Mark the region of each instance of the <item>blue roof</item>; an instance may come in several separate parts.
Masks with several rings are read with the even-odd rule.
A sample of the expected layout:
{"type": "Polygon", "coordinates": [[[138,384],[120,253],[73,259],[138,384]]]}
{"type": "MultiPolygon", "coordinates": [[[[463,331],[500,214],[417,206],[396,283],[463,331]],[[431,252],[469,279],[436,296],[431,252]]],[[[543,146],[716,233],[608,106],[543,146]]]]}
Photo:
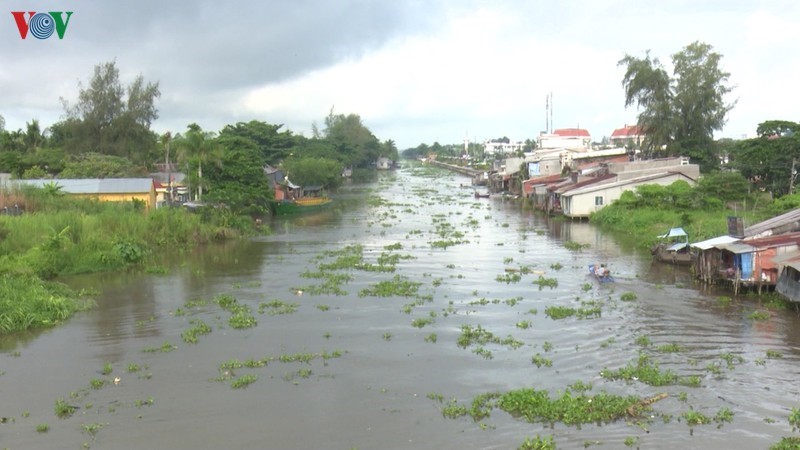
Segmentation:
{"type": "Polygon", "coordinates": [[[153,180],[150,178],[108,178],[100,179],[96,178],[94,179],[45,179],[13,180],[13,183],[33,186],[41,188],[46,185],[53,184],[60,187],[62,192],[73,194],[86,194],[141,193],[150,192],[153,187],[153,180]]]}

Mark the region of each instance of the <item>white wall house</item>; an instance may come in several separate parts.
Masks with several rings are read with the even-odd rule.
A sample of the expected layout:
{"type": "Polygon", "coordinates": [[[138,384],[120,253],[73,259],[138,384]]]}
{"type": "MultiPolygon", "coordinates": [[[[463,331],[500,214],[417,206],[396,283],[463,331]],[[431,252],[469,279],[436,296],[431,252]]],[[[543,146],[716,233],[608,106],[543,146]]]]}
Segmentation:
{"type": "Polygon", "coordinates": [[[685,174],[676,172],[663,172],[656,174],[648,175],[640,177],[621,180],[615,179],[610,182],[594,184],[584,187],[566,191],[561,194],[561,204],[562,212],[565,216],[573,218],[588,218],[590,214],[601,209],[612,202],[620,198],[623,192],[633,190],[638,186],[648,184],[669,185],[678,180],[683,180],[691,185],[695,185],[695,180],[685,174]]]}
{"type": "Polygon", "coordinates": [[[645,135],[641,127],[635,125],[631,126],[625,125],[623,128],[615,129],[612,133],[609,140],[612,145],[618,147],[640,148],[645,136],[645,135]]]}
{"type": "Polygon", "coordinates": [[[512,154],[523,151],[525,143],[521,141],[507,143],[486,141],[484,144],[484,156],[498,156],[512,154]]]}
{"type": "Polygon", "coordinates": [[[557,148],[590,150],[592,139],[588,130],[577,128],[567,128],[565,129],[559,129],[555,130],[550,134],[543,133],[538,136],[537,141],[537,145],[539,149],[552,149],[557,148]]]}

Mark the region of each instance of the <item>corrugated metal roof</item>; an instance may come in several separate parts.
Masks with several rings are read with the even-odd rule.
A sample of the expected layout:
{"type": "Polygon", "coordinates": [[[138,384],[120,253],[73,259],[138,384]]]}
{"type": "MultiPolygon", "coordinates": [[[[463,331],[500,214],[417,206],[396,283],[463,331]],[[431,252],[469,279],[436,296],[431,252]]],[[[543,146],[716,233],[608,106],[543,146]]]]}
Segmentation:
{"type": "Polygon", "coordinates": [[[758,236],[780,226],[800,220],[800,209],[796,209],[786,213],[758,223],[745,228],[744,231],[745,236],[758,236]]]}
{"type": "Polygon", "coordinates": [[[800,250],[793,250],[795,251],[788,252],[781,255],[778,255],[773,258],[773,262],[776,264],[784,264],[789,265],[786,263],[795,262],[800,262],[800,250]]]}
{"type": "Polygon", "coordinates": [[[675,227],[677,228],[671,228],[669,232],[663,235],[658,236],[658,238],[681,237],[688,236],[684,229],[680,227],[675,227]]]}
{"type": "Polygon", "coordinates": [[[694,243],[691,244],[691,247],[697,248],[701,250],[706,250],[717,246],[717,245],[730,243],[735,242],[740,240],[740,238],[736,238],[728,235],[725,235],[694,243]]]}
{"type": "Polygon", "coordinates": [[[775,247],[796,244],[800,243],[800,232],[796,232],[790,233],[770,236],[756,239],[745,238],[743,241],[752,246],[762,248],[775,247]]]}
{"type": "MultiPolygon", "coordinates": [[[[603,189],[633,184],[644,183],[661,178],[675,175],[679,175],[694,182],[691,178],[679,172],[670,172],[665,172],[634,178],[614,182],[598,184],[567,191],[562,194],[570,196],[588,193],[603,189]]],[[[609,175],[614,177],[617,175],[609,175]]]]}
{"type": "Polygon", "coordinates": [[[53,184],[60,187],[62,192],[73,194],[101,194],[124,193],[137,193],[150,192],[153,186],[153,180],[150,178],[110,178],[96,179],[45,179],[15,180],[14,182],[19,184],[35,186],[41,188],[46,185],[53,184]]]}
{"type": "Polygon", "coordinates": [[[721,244],[713,246],[716,248],[729,251],[735,254],[751,253],[755,251],[755,247],[739,242],[735,242],[733,243],[721,244]]]}

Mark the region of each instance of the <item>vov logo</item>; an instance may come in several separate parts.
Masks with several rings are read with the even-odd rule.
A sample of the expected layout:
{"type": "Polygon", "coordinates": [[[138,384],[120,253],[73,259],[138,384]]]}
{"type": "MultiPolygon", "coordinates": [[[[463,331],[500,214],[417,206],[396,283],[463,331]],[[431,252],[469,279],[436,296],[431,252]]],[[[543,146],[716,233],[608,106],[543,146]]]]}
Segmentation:
{"type": "Polygon", "coordinates": [[[11,11],[22,39],[25,39],[29,33],[34,37],[41,40],[50,38],[55,30],[60,40],[63,39],[65,33],[71,16],[73,11],[63,12],[36,13],[31,11],[27,12],[27,21],[25,17],[26,12],[22,11],[11,11]],[[63,14],[66,14],[66,20],[64,19],[63,14]]]}

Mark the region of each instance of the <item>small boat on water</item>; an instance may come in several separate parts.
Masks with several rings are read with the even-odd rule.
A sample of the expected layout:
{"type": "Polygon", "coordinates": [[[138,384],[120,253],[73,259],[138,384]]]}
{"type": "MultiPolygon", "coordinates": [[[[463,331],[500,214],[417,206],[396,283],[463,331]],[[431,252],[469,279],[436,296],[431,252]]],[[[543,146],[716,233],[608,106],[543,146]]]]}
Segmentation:
{"type": "Polygon", "coordinates": [[[694,256],[691,251],[687,234],[683,228],[682,227],[672,228],[664,234],[657,237],[661,240],[651,248],[651,252],[657,261],[679,265],[688,265],[692,264],[694,256]]]}
{"type": "Polygon", "coordinates": [[[590,264],[588,268],[589,275],[593,277],[601,283],[615,282],[614,278],[610,275],[610,271],[604,266],[598,266],[594,264],[590,264]]]}
{"type": "Polygon", "coordinates": [[[280,215],[296,214],[315,211],[328,207],[333,201],[327,197],[304,197],[297,199],[286,199],[274,202],[275,214],[280,215]]]}
{"type": "Polygon", "coordinates": [[[475,191],[474,192],[474,196],[476,199],[481,198],[489,198],[490,196],[490,194],[488,192],[484,193],[478,192],[477,190],[475,191]]]}

